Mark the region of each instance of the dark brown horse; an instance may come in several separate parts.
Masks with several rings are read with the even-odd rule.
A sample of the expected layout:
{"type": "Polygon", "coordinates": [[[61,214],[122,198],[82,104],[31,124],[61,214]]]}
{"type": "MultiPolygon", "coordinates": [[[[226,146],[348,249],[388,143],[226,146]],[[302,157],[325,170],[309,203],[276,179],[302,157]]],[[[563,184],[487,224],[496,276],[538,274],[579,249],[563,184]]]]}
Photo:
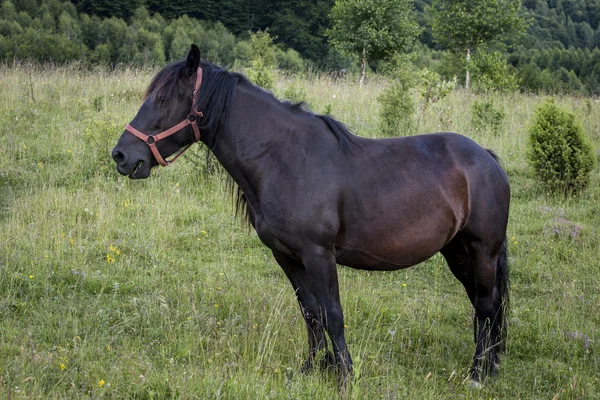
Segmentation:
{"type": "Polygon", "coordinates": [[[475,310],[475,334],[476,348],[470,374],[476,382],[497,371],[498,353],[503,348],[508,297],[508,274],[506,238],[510,193],[507,177],[493,154],[466,137],[451,132],[390,139],[368,139],[354,136],[333,118],[304,111],[301,107],[279,101],[271,94],[253,85],[240,74],[232,73],[201,60],[198,48],[194,44],[185,59],[167,66],[153,79],[140,110],[120,138],[112,154],[119,172],[132,178],[147,178],[153,166],[167,163],[163,158],[196,141],[197,126],[204,142],[238,185],[250,220],[262,242],[272,250],[273,255],[293,285],[308,329],[309,353],[304,368],[311,368],[316,352],[327,347],[326,332],[332,343],[333,355],[327,351],[327,360],[337,366],[343,380],[353,366],[344,335],[344,319],[340,302],[336,264],[367,270],[397,270],[415,265],[441,251],[455,277],[462,283],[475,310]]]}

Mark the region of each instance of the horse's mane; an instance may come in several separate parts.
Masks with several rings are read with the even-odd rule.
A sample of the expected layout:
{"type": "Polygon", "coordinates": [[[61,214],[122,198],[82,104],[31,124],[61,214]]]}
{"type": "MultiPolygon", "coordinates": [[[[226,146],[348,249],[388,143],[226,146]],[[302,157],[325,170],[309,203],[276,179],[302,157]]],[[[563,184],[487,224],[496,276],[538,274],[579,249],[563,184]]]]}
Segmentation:
{"type": "MultiPolygon", "coordinates": [[[[348,153],[357,143],[356,138],[342,123],[327,115],[315,114],[305,108],[305,103],[294,103],[277,99],[272,93],[263,90],[253,84],[242,74],[228,71],[207,61],[202,61],[201,66],[203,70],[203,79],[198,101],[199,105],[199,110],[204,112],[204,116],[201,120],[200,128],[207,141],[207,146],[212,149],[217,143],[217,137],[220,130],[227,122],[226,115],[229,110],[235,89],[238,83],[251,86],[257,90],[257,94],[280,104],[292,113],[310,116],[323,120],[331,132],[336,136],[343,152],[348,153]],[[206,112],[209,108],[211,112],[206,112]]],[[[188,73],[185,61],[178,61],[164,67],[153,79],[145,93],[144,98],[151,96],[156,101],[165,107],[165,116],[175,111],[169,108],[176,105],[175,99],[179,96],[177,81],[188,73]]]]}

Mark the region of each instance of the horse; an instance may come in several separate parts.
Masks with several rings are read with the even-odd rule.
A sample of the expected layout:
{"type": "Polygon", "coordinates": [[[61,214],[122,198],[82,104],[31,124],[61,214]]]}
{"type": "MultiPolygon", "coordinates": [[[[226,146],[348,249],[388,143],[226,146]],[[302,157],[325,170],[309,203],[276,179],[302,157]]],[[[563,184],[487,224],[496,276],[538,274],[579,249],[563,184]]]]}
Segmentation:
{"type": "Polygon", "coordinates": [[[317,352],[324,351],[326,366],[335,368],[343,382],[352,373],[352,361],[344,335],[344,318],[340,300],[336,264],[364,270],[392,271],[413,266],[441,252],[454,276],[462,283],[474,310],[475,351],[469,375],[473,383],[480,384],[488,376],[496,375],[506,337],[509,282],[506,239],[510,197],[509,181],[496,155],[465,136],[454,133],[436,133],[395,138],[373,139],[356,136],[332,117],[313,113],[298,105],[276,99],[274,95],[252,84],[242,74],[231,72],[202,59],[198,47],[193,44],[184,59],[167,65],[152,79],[138,113],[126,127],[112,152],[119,173],[133,179],[147,178],[154,166],[171,164],[166,158],[200,140],[207,146],[237,185],[239,200],[244,203],[248,219],[263,244],[269,248],[293,287],[307,328],[309,351],[301,370],[312,370],[317,352]]]}

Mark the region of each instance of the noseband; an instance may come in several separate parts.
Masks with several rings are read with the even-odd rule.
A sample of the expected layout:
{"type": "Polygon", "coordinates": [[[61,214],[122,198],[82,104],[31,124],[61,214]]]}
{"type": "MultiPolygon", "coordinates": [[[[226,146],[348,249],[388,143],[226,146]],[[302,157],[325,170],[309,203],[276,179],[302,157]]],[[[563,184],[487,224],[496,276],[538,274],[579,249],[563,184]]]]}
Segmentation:
{"type": "Polygon", "coordinates": [[[195,85],[192,98],[193,100],[191,109],[186,119],[171,128],[152,136],[143,133],[133,127],[129,124],[125,125],[125,130],[129,132],[143,141],[149,146],[157,162],[162,166],[166,166],[172,163],[188,149],[191,145],[200,140],[200,131],[197,122],[198,118],[203,117],[203,113],[196,110],[199,91],[202,81],[202,75],[203,71],[201,67],[198,67],[195,85]],[[174,157],[170,160],[165,160],[161,155],[156,146],[156,142],[166,138],[178,132],[188,125],[191,125],[195,136],[195,141],[187,146],[174,157]]]}

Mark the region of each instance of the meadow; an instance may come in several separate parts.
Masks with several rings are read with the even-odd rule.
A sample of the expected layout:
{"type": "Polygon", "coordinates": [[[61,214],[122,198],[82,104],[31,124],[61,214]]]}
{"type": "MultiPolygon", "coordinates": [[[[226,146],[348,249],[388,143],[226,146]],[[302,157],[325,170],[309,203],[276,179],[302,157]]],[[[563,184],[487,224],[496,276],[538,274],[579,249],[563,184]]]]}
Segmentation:
{"type": "MultiPolygon", "coordinates": [[[[156,169],[148,180],[132,181],[118,174],[109,154],[123,128],[138,110],[143,92],[156,70],[83,71],[75,67],[1,66],[0,71],[0,398],[25,399],[129,398],[134,399],[337,399],[600,399],[600,172],[594,171],[589,189],[573,199],[550,195],[538,183],[526,164],[527,126],[543,96],[521,94],[479,95],[459,90],[424,110],[418,109],[417,132],[457,131],[494,150],[501,158],[512,185],[511,215],[508,231],[512,292],[508,341],[498,377],[473,390],[465,381],[474,349],[470,305],[464,290],[438,255],[416,267],[394,272],[368,272],[339,267],[340,291],[346,319],[348,345],[355,362],[355,376],[344,392],[338,389],[334,373],[300,373],[307,349],[305,327],[288,279],[250,228],[236,216],[226,177],[202,146],[195,146],[171,167],[156,169]],[[507,114],[499,132],[474,128],[470,105],[477,100],[490,100],[507,114]]],[[[379,137],[378,97],[387,82],[374,78],[362,89],[354,82],[313,75],[299,80],[280,76],[275,91],[279,96],[295,84],[315,112],[329,111],[358,135],[379,137]]],[[[556,102],[577,114],[596,147],[600,150],[600,101],[591,98],[559,97],[556,102]]]]}

